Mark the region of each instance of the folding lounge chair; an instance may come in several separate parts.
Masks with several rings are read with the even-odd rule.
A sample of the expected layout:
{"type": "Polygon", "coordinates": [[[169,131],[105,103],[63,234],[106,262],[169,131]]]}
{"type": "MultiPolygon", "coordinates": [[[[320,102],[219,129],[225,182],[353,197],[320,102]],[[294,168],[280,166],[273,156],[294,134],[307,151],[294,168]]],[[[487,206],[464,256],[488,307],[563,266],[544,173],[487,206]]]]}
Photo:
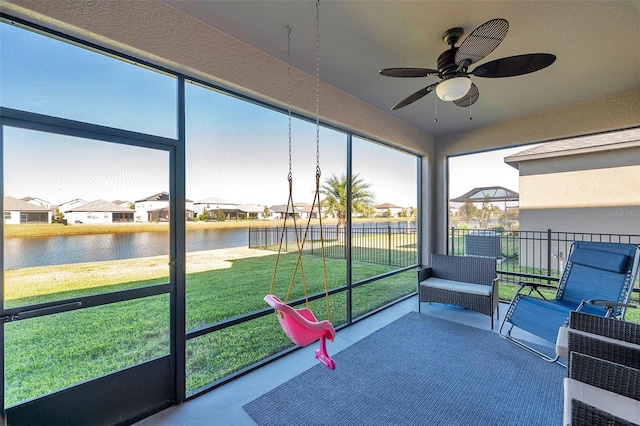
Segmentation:
{"type": "Polygon", "coordinates": [[[552,357],[542,353],[520,339],[513,338],[511,334],[514,326],[555,344],[559,328],[567,323],[570,311],[579,311],[598,316],[622,319],[629,302],[638,270],[640,246],[634,244],[576,241],[572,245],[566,266],[557,287],[539,283],[521,282],[520,288],[512,300],[499,332],[502,337],[537,355],[550,362],[558,362],[559,356],[552,357]],[[556,289],[556,294],[554,300],[546,300],[539,291],[540,287],[556,289]],[[531,296],[534,291],[539,297],[531,296]]]}

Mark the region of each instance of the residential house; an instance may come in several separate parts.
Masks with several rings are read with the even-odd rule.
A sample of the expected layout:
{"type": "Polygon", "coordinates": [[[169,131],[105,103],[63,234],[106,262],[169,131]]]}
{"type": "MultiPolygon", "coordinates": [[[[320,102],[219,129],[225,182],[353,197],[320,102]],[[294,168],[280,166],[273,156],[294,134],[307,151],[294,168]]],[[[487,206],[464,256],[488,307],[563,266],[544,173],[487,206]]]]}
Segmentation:
{"type": "Polygon", "coordinates": [[[193,208],[195,215],[200,216],[206,209],[207,213],[207,220],[215,220],[221,211],[225,218],[232,219],[236,219],[240,213],[238,209],[238,204],[215,197],[209,197],[193,203],[193,208]]]}
{"type": "Polygon", "coordinates": [[[49,209],[51,208],[51,203],[45,200],[39,198],[31,197],[23,197],[22,200],[32,204],[41,206],[46,208],[49,209]]]}
{"type": "Polygon", "coordinates": [[[127,207],[120,206],[105,200],[98,200],[88,203],[76,208],[68,210],[65,214],[65,219],[70,223],[105,224],[124,222],[133,222],[134,218],[134,211],[127,207]]]}
{"type": "Polygon", "coordinates": [[[3,219],[5,224],[49,223],[51,223],[52,214],[50,209],[46,207],[9,196],[5,196],[3,199],[3,219]]]}
{"type": "Polygon", "coordinates": [[[115,200],[111,203],[124,207],[132,208],[132,211],[135,206],[135,205],[133,202],[124,200],[115,200]]]}
{"type": "Polygon", "coordinates": [[[285,213],[290,217],[293,217],[292,211],[298,215],[301,218],[304,213],[303,209],[300,207],[293,207],[293,209],[284,203],[283,205],[275,205],[268,207],[268,208],[271,213],[270,219],[284,219],[285,213]]]}
{"type": "MultiPolygon", "coordinates": [[[[548,230],[578,233],[589,233],[595,230],[604,234],[638,234],[640,227],[640,128],[623,131],[551,141],[506,157],[503,161],[519,170],[520,205],[519,217],[521,230],[543,231],[548,230]]],[[[527,250],[532,254],[538,250],[527,250]]],[[[547,253],[543,246],[542,253],[547,253]]],[[[551,253],[557,256],[561,253],[551,253]]]]}
{"type": "Polygon", "coordinates": [[[88,203],[88,201],[81,199],[77,198],[79,199],[75,199],[62,203],[57,207],[60,213],[64,214],[68,211],[75,208],[82,206],[88,203]]]}
{"type": "Polygon", "coordinates": [[[389,203],[381,203],[383,204],[374,205],[375,212],[376,216],[383,217],[399,217],[399,214],[403,211],[402,207],[389,203]]]}
{"type": "Polygon", "coordinates": [[[300,217],[304,219],[308,219],[311,215],[312,218],[318,218],[318,206],[312,206],[311,204],[305,203],[294,203],[295,208],[296,206],[296,211],[300,211],[300,217]]]}
{"type": "Polygon", "coordinates": [[[240,214],[238,218],[249,219],[264,219],[264,211],[265,207],[260,205],[252,204],[238,204],[238,210],[240,214]]]}
{"type": "MultiPolygon", "coordinates": [[[[153,222],[150,212],[154,212],[154,218],[159,218],[161,215],[160,211],[164,208],[168,211],[169,205],[169,192],[161,192],[145,198],[135,201],[135,222],[153,222]]],[[[167,214],[168,219],[168,213],[167,214]]]]}
{"type": "Polygon", "coordinates": [[[519,170],[520,214],[520,227],[524,230],[563,230],[577,232],[590,232],[595,229],[602,233],[624,234],[629,232],[636,233],[640,226],[640,128],[625,131],[551,141],[504,158],[506,163],[519,170]]]}
{"type": "MultiPolygon", "coordinates": [[[[169,192],[161,192],[140,200],[135,201],[135,222],[150,222],[169,221],[169,192]]],[[[185,214],[185,220],[190,221],[194,221],[194,204],[192,200],[186,199],[185,204],[186,211],[185,214]]]]}

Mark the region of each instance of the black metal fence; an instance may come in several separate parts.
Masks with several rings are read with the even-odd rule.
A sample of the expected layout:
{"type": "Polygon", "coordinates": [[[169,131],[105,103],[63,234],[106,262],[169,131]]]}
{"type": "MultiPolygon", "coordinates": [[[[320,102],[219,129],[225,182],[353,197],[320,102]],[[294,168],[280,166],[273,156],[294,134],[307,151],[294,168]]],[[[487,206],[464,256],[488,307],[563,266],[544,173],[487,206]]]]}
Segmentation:
{"type": "MultiPolygon", "coordinates": [[[[449,255],[485,256],[496,257],[502,282],[516,282],[523,279],[544,282],[553,282],[559,279],[572,243],[578,240],[640,244],[640,234],[608,234],[554,231],[550,229],[543,231],[508,231],[485,229],[459,229],[452,227],[450,230],[447,251],[449,255]]],[[[382,264],[397,267],[404,267],[417,264],[417,237],[415,228],[389,224],[384,226],[360,226],[352,228],[352,261],[382,264]]],[[[293,227],[286,227],[283,235],[283,227],[249,228],[249,248],[277,251],[282,237],[282,250],[286,252],[297,252],[304,238],[305,227],[298,228],[298,241],[293,227]]],[[[334,226],[323,226],[323,238],[326,258],[346,260],[345,229],[334,226]]],[[[317,225],[309,228],[304,247],[305,255],[321,255],[320,229],[317,225]]]]}
{"type": "MultiPolygon", "coordinates": [[[[351,243],[352,261],[381,264],[392,266],[403,267],[414,265],[418,263],[417,254],[416,229],[411,227],[386,225],[388,226],[353,227],[351,233],[351,243]]],[[[298,228],[298,239],[293,227],[283,227],[249,228],[249,248],[271,250],[278,250],[282,238],[282,251],[289,252],[295,252],[299,250],[298,246],[304,239],[304,253],[310,255],[321,255],[322,246],[319,226],[310,227],[305,238],[305,227],[298,228]]],[[[334,259],[346,259],[346,230],[335,226],[323,226],[322,233],[326,257],[334,259]]]]}
{"type": "Polygon", "coordinates": [[[507,231],[484,229],[458,229],[451,227],[449,237],[448,254],[455,255],[488,256],[498,258],[498,271],[503,281],[517,281],[523,278],[544,281],[557,281],[561,274],[572,243],[578,240],[640,244],[640,234],[608,234],[553,231],[549,229],[545,231],[507,231]]]}

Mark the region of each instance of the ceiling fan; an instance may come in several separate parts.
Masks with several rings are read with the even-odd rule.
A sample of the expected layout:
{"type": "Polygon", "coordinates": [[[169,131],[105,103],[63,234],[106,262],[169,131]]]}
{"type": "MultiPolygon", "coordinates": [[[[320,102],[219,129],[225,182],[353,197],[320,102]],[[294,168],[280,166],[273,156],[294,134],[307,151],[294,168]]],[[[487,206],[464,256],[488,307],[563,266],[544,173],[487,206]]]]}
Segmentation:
{"type": "Polygon", "coordinates": [[[424,68],[389,68],[380,70],[379,73],[384,76],[406,78],[436,76],[442,80],[432,84],[416,92],[393,106],[392,111],[406,106],[420,99],[435,90],[439,98],[445,101],[453,101],[458,107],[468,107],[475,103],[479,96],[478,88],[472,82],[470,77],[497,78],[516,76],[531,73],[550,66],[556,59],[555,55],[544,53],[525,54],[497,59],[478,66],[471,71],[467,71],[470,65],[481,60],[489,54],[504,40],[509,28],[508,20],[498,18],[490,20],[476,28],[465,39],[459,47],[455,46],[464,33],[464,29],[458,27],[447,30],[442,36],[443,41],[451,47],[438,57],[437,64],[437,70],[424,68]]]}

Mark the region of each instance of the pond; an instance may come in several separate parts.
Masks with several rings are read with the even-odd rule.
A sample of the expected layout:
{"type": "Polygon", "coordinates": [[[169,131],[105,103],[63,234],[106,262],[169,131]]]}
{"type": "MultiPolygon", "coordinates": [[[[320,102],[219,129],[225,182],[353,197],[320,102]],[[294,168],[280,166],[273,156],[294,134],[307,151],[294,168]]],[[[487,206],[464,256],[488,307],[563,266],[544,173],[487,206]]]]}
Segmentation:
{"type": "MultiPolygon", "coordinates": [[[[35,237],[6,238],[4,242],[4,270],[41,266],[117,260],[164,255],[169,255],[169,234],[165,232],[139,232],[137,233],[122,233],[35,237]]],[[[187,231],[186,238],[187,251],[191,252],[207,250],[248,246],[248,228],[232,229],[204,229],[187,231]]]]}

